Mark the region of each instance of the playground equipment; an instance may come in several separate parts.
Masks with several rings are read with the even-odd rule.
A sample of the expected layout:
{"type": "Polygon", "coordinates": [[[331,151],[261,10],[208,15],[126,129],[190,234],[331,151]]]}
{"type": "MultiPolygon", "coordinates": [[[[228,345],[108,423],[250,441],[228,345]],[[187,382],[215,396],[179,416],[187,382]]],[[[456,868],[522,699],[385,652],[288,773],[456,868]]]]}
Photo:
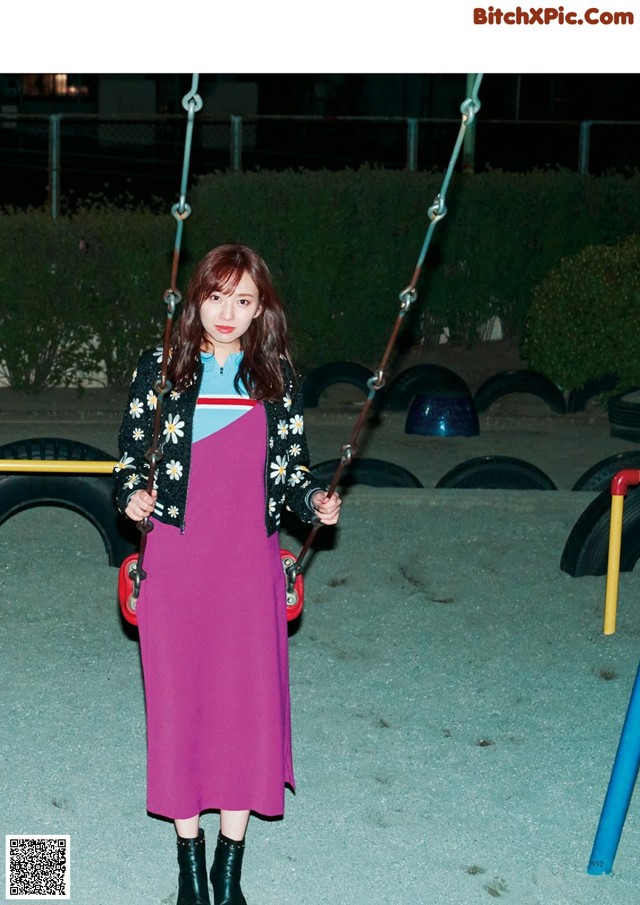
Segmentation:
{"type": "MultiPolygon", "coordinates": [[[[439,192],[428,210],[429,224],[410,283],[399,295],[400,307],[379,367],[366,381],[368,395],[348,442],[341,447],[341,457],[328,488],[329,498],[335,491],[344,470],[351,462],[357,451],[359,434],[365,423],[377,393],[385,387],[385,369],[404,319],[417,296],[416,286],[437,224],[446,214],[446,193],[469,127],[473,124],[480,105],[478,94],[483,74],[467,78],[472,94],[464,100],[460,108],[462,119],[451,157],[439,192]]],[[[202,108],[202,101],[198,93],[198,75],[193,75],[190,93],[185,94],[182,104],[187,113],[187,124],[179,202],[172,207],[171,212],[177,223],[176,235],[173,253],[170,287],[163,295],[167,310],[159,378],[154,387],[157,399],[151,445],[145,456],[150,465],[146,486],[147,493],[153,489],[156,468],[163,455],[159,439],[164,396],[171,390],[171,382],[167,379],[169,345],[176,309],[181,300],[181,295],[176,286],[183,225],[192,210],[186,200],[192,133],[195,113],[202,108]]],[[[125,619],[133,624],[137,621],[135,611],[142,581],[145,577],[143,562],[147,535],[153,528],[153,522],[147,517],[137,524],[140,534],[139,552],[127,557],[121,565],[118,585],[120,605],[125,619]]],[[[321,524],[316,520],[297,558],[288,551],[281,551],[287,582],[288,614],[299,614],[303,600],[302,563],[321,524]]],[[[61,463],[49,460],[48,471],[61,463]]],[[[4,460],[5,467],[11,467],[11,460],[4,460]]],[[[69,463],[64,461],[62,468],[69,468],[69,463]]],[[[21,461],[22,470],[29,470],[21,461]]]]}
{"type": "Polygon", "coordinates": [[[618,595],[624,499],[630,486],[634,486],[640,483],[640,469],[623,469],[614,476],[611,483],[611,513],[607,575],[605,595],[604,624],[604,635],[615,634],[618,595]]]}
{"type": "Polygon", "coordinates": [[[463,436],[477,436],[480,432],[478,417],[472,395],[465,391],[436,389],[415,394],[405,420],[405,433],[440,437],[463,436]]]}
{"type": "Polygon", "coordinates": [[[640,666],[635,679],[623,727],[587,869],[587,873],[594,875],[607,874],[611,872],[640,766],[640,666]]]}
{"type": "MultiPolygon", "coordinates": [[[[613,766],[587,870],[589,874],[597,875],[611,872],[640,766],[640,666],[636,675],[613,766]]],[[[605,598],[604,635],[615,634],[624,500],[629,487],[640,483],[640,469],[621,469],[611,481],[611,510],[608,565],[605,598]]]]}

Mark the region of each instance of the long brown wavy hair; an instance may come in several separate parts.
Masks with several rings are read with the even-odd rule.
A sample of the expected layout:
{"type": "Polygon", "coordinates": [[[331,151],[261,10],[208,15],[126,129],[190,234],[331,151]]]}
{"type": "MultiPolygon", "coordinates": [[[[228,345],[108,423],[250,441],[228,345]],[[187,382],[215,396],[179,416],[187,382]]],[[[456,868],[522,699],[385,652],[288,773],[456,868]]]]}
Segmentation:
{"type": "Polygon", "coordinates": [[[287,326],[282,303],[274,289],[270,272],[264,260],[252,249],[240,244],[225,244],[210,250],[195,267],[189,282],[180,316],[175,325],[172,337],[172,354],[168,369],[168,375],[176,389],[183,389],[191,380],[200,360],[200,350],[207,346],[208,341],[200,316],[200,305],[214,291],[233,290],[246,272],[256,284],[262,309],[240,340],[243,355],[236,381],[236,390],[243,384],[252,398],[259,400],[277,400],[284,395],[285,389],[280,356],[285,356],[295,374],[287,332],[287,326]]]}

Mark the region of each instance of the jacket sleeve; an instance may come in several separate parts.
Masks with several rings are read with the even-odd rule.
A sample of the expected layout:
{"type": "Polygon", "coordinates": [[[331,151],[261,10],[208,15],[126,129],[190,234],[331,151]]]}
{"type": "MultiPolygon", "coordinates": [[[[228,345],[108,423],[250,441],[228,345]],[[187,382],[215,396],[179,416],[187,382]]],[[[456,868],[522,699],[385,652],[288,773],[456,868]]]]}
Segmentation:
{"type": "Polygon", "coordinates": [[[315,515],[310,502],[311,496],[318,490],[328,489],[314,477],[310,470],[310,455],[304,425],[303,399],[301,383],[298,379],[294,387],[293,379],[289,379],[289,393],[285,400],[285,406],[290,399],[289,416],[290,431],[289,435],[288,468],[285,502],[286,507],[305,523],[311,523],[315,515]]]}
{"type": "Polygon", "coordinates": [[[113,471],[116,505],[120,512],[124,512],[129,498],[137,489],[145,489],[148,477],[149,464],[145,458],[145,453],[151,446],[153,431],[153,422],[155,411],[155,399],[153,387],[157,369],[154,350],[150,350],[142,355],[134,371],[118,436],[118,445],[120,458],[113,471]]]}

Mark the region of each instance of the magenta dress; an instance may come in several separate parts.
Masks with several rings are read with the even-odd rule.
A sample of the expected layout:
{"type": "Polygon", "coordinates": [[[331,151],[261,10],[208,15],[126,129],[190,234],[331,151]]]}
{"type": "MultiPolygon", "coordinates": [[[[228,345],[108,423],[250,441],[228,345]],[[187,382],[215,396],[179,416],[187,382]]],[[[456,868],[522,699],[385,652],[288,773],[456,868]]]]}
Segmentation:
{"type": "MultiPolygon", "coordinates": [[[[147,808],[152,813],[182,820],[208,809],[251,810],[269,817],[283,814],[285,784],[294,787],[291,746],[286,589],[277,533],[267,538],[265,518],[266,415],[263,406],[245,399],[232,414],[233,421],[193,441],[184,532],[156,520],[147,540],[143,566],[148,576],[142,583],[137,609],[145,692],[147,727],[147,808]]],[[[221,411],[228,412],[235,406],[226,398],[221,411]]],[[[209,413],[215,409],[216,399],[208,396],[209,413]]],[[[212,376],[206,367],[203,389],[212,376]]],[[[198,422],[198,408],[194,425],[194,438],[198,422]]],[[[221,413],[223,424],[230,416],[221,413]]]]}

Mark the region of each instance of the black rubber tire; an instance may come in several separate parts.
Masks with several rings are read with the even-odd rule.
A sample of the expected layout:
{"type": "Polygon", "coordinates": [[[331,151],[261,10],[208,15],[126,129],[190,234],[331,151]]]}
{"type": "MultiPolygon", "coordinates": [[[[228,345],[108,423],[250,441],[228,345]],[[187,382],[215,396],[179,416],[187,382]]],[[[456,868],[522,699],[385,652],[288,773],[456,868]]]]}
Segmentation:
{"type": "MultiPolygon", "coordinates": [[[[355,386],[368,396],[369,392],[367,381],[374,376],[372,370],[358,363],[347,361],[335,361],[320,366],[310,372],[305,378],[303,384],[303,404],[305,408],[318,407],[321,394],[330,386],[339,383],[345,383],[355,386]]],[[[380,390],[375,396],[380,395],[380,390]]]]}
{"type": "MultiPolygon", "coordinates": [[[[23,473],[0,473],[0,525],[12,516],[31,507],[46,505],[61,506],[76,512],[90,521],[98,530],[105,546],[109,564],[118,567],[125,558],[138,549],[140,536],[134,524],[119,514],[115,506],[113,481],[110,475],[23,473]]],[[[89,445],[66,439],[45,437],[18,441],[0,446],[0,459],[28,459],[86,461],[112,461],[113,456],[89,445]]]]}
{"type": "Polygon", "coordinates": [[[485,411],[500,398],[508,394],[521,393],[531,394],[537,396],[547,403],[550,409],[560,414],[566,414],[566,403],[563,395],[559,387],[543,374],[535,371],[522,369],[518,370],[500,372],[486,379],[477,389],[474,398],[477,410],[480,414],[485,411]]]}
{"type": "Polygon", "coordinates": [[[506,489],[529,490],[557,490],[555,484],[544,472],[529,462],[518,458],[495,455],[491,455],[465,460],[446,473],[435,485],[436,489],[506,489]]]}
{"type": "Polygon", "coordinates": [[[640,401],[632,401],[628,397],[639,392],[640,388],[636,387],[611,397],[608,402],[608,413],[610,421],[619,425],[633,427],[640,427],[640,401]]]}
{"type": "Polygon", "coordinates": [[[599,394],[614,391],[619,383],[619,379],[617,375],[613,374],[607,374],[600,378],[588,380],[583,386],[575,389],[570,392],[567,402],[567,412],[572,413],[576,413],[585,410],[588,401],[599,394]]]}
{"type": "Polygon", "coordinates": [[[640,388],[636,387],[610,398],[608,404],[608,416],[610,424],[610,435],[633,442],[640,441],[640,402],[631,400],[627,397],[633,393],[637,393],[640,388]]]}
{"type": "MultiPolygon", "coordinates": [[[[610,489],[601,492],[587,507],[577,520],[565,544],[560,563],[561,570],[574,577],[607,575],[608,566],[608,553],[610,526],[611,498],[610,489]]],[[[620,572],[632,571],[640,555],[640,493],[637,488],[630,488],[624,501],[620,561],[620,572]]]]}
{"type": "Polygon", "coordinates": [[[402,411],[408,408],[416,394],[428,390],[450,390],[471,395],[470,389],[462,377],[444,366],[426,363],[413,366],[399,373],[390,383],[387,389],[386,404],[390,410],[402,411]]]}
{"type": "MultiPolygon", "coordinates": [[[[421,488],[424,486],[416,476],[402,467],[390,462],[374,458],[356,458],[346,468],[341,475],[340,486],[347,487],[357,484],[362,484],[376,487],[421,488]]],[[[328,486],[331,482],[340,463],[338,458],[319,463],[311,467],[311,471],[318,480],[328,486]]]]}
{"type": "Polygon", "coordinates": [[[580,491],[599,492],[610,489],[611,481],[617,472],[623,469],[640,469],[640,449],[620,453],[606,458],[595,464],[582,475],[575,483],[571,490],[580,491]]]}

